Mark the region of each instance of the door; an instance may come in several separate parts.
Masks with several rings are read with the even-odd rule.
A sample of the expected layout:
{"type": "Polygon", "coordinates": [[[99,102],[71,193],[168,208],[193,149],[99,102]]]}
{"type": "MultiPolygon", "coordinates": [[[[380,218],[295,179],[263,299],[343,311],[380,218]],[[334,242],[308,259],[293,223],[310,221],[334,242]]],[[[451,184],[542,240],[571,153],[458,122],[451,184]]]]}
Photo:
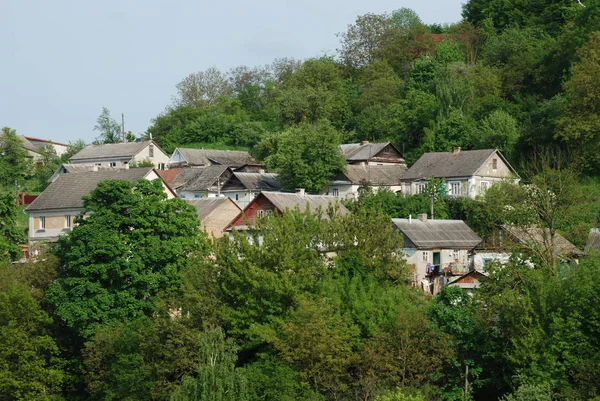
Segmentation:
{"type": "Polygon", "coordinates": [[[441,253],[439,252],[433,252],[433,263],[435,266],[439,266],[441,263],[441,253]]]}

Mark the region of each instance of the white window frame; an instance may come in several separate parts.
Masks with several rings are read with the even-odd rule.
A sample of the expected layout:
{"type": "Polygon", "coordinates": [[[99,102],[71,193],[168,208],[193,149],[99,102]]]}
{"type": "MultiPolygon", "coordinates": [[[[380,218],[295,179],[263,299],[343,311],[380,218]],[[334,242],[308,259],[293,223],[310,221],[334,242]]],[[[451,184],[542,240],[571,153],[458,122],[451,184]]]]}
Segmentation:
{"type": "Polygon", "coordinates": [[[266,215],[268,216],[272,216],[273,212],[273,210],[266,210],[266,215]]]}
{"type": "Polygon", "coordinates": [[[115,162],[109,162],[109,166],[112,167],[116,167],[117,163],[115,162]]]}
{"type": "Polygon", "coordinates": [[[423,193],[424,190],[426,186],[426,184],[422,182],[416,182],[414,185],[414,193],[415,195],[423,193]]]}
{"type": "Polygon", "coordinates": [[[453,261],[454,260],[459,260],[460,258],[460,250],[456,249],[453,249],[452,254],[453,261]]]}
{"type": "Polygon", "coordinates": [[[489,189],[490,185],[489,181],[480,181],[480,192],[483,194],[489,189]]]}
{"type": "Polygon", "coordinates": [[[260,218],[264,217],[264,210],[260,209],[258,210],[257,211],[257,217],[260,218]]]}
{"type": "Polygon", "coordinates": [[[45,230],[46,226],[46,220],[45,216],[41,216],[39,217],[40,229],[45,230]]]}
{"type": "Polygon", "coordinates": [[[429,262],[429,252],[427,251],[422,251],[422,261],[425,262],[429,262]]]}
{"type": "Polygon", "coordinates": [[[461,189],[462,183],[459,181],[450,181],[449,183],[448,181],[449,188],[450,190],[448,194],[451,196],[461,196],[461,189]]]}
{"type": "Polygon", "coordinates": [[[337,188],[332,188],[332,196],[337,197],[339,197],[339,189],[337,188]]]}
{"type": "Polygon", "coordinates": [[[72,219],[70,215],[65,215],[65,227],[67,228],[71,228],[72,226],[72,219]]]}

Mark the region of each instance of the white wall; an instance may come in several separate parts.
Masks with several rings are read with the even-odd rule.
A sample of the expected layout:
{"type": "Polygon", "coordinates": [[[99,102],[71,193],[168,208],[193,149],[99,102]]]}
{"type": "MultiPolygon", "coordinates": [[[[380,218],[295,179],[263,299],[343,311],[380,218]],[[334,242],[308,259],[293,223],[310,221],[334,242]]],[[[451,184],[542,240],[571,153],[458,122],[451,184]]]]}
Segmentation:
{"type": "Polygon", "coordinates": [[[496,261],[502,264],[506,264],[509,260],[511,255],[508,253],[503,253],[485,252],[483,253],[479,253],[475,254],[474,259],[474,265],[476,269],[481,270],[485,269],[485,265],[491,261],[496,261]]]}
{"type": "Polygon", "coordinates": [[[150,150],[150,144],[149,144],[131,159],[131,163],[137,162],[136,163],[145,161],[150,160],[154,164],[154,168],[161,169],[167,169],[169,162],[169,156],[162,151],[156,144],[152,144],[153,146],[153,157],[150,157],[149,148],[150,150]]]}
{"type": "Polygon", "coordinates": [[[442,272],[444,267],[448,267],[451,263],[466,269],[469,267],[469,251],[465,249],[458,249],[458,258],[455,260],[454,249],[441,249],[419,250],[412,248],[405,248],[403,251],[404,257],[408,265],[415,265],[415,275],[414,280],[418,283],[426,277],[427,264],[433,264],[433,252],[440,252],[440,272],[442,272]],[[426,254],[426,261],[424,258],[424,254],[426,254]]]}

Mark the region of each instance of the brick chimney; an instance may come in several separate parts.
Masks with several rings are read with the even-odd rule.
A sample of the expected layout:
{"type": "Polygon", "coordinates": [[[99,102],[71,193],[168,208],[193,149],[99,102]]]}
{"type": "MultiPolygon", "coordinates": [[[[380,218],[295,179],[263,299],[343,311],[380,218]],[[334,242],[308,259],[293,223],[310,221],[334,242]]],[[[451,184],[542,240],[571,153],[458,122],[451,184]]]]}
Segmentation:
{"type": "Polygon", "coordinates": [[[453,149],[453,154],[457,154],[461,151],[461,147],[459,146],[455,146],[453,149]]]}

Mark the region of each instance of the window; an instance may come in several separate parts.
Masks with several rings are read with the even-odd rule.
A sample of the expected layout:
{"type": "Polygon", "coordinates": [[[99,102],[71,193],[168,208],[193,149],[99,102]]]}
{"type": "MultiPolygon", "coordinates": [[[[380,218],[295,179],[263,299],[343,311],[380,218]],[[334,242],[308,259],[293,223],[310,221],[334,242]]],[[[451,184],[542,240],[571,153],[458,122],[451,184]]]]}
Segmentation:
{"type": "Polygon", "coordinates": [[[71,216],[69,215],[65,215],[65,227],[67,228],[71,228],[71,216]]]}
{"type": "Polygon", "coordinates": [[[428,257],[429,253],[427,251],[423,251],[422,254],[422,259],[424,262],[428,262],[428,257]]]}
{"type": "Polygon", "coordinates": [[[273,212],[273,210],[267,210],[266,213],[267,216],[272,216],[273,212]]]}
{"type": "Polygon", "coordinates": [[[44,229],[46,228],[45,225],[46,227],[45,220],[45,216],[41,216],[39,217],[40,229],[44,229]]]}
{"type": "Polygon", "coordinates": [[[110,167],[116,167],[116,162],[111,162],[109,163],[110,167]]]}
{"type": "Polygon", "coordinates": [[[149,156],[151,159],[154,155],[154,147],[153,145],[149,145],[149,156]]]}
{"type": "Polygon", "coordinates": [[[450,191],[449,195],[454,196],[460,196],[461,184],[460,182],[451,182],[450,185],[450,191]]]}
{"type": "Polygon", "coordinates": [[[495,159],[492,159],[492,168],[493,170],[497,170],[497,164],[498,166],[497,159],[493,158],[495,159]]]}
{"type": "Polygon", "coordinates": [[[95,166],[102,166],[102,164],[100,163],[95,163],[95,166]]]}
{"type": "Polygon", "coordinates": [[[452,256],[454,260],[458,260],[460,255],[460,251],[456,249],[454,251],[453,249],[452,256]]]}
{"type": "Polygon", "coordinates": [[[332,188],[332,195],[335,197],[339,197],[339,189],[337,188],[332,188]]]}
{"type": "Polygon", "coordinates": [[[486,181],[481,181],[480,184],[480,189],[481,193],[485,193],[489,187],[489,183],[486,181]]]}
{"type": "Polygon", "coordinates": [[[415,186],[415,194],[420,194],[425,190],[426,184],[424,183],[416,183],[415,186]]]}
{"type": "Polygon", "coordinates": [[[236,193],[235,196],[235,200],[238,201],[239,199],[239,194],[236,193]]]}
{"type": "Polygon", "coordinates": [[[159,163],[159,170],[165,170],[165,163],[159,163]]]}
{"type": "Polygon", "coordinates": [[[198,194],[194,194],[194,198],[197,199],[201,198],[200,197],[200,195],[198,194]]]}
{"type": "Polygon", "coordinates": [[[264,211],[262,210],[257,210],[257,217],[262,218],[264,215],[264,211]]]}
{"type": "Polygon", "coordinates": [[[180,198],[185,199],[185,194],[181,194],[180,197],[180,198]]]}

